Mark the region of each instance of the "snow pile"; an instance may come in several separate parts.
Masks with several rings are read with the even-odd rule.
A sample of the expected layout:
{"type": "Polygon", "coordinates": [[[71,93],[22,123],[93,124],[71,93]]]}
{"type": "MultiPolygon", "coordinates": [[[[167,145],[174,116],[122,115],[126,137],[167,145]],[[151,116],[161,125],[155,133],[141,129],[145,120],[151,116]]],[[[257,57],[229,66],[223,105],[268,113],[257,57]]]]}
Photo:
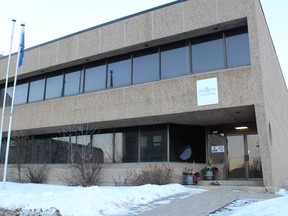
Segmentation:
{"type": "Polygon", "coordinates": [[[239,210],[233,211],[232,216],[256,216],[254,215],[261,216],[286,216],[288,211],[288,204],[287,206],[288,200],[288,196],[284,196],[282,197],[276,198],[262,201],[254,203],[250,205],[244,207],[240,207],[239,210]]]}
{"type": "Polygon", "coordinates": [[[256,216],[254,215],[261,216],[286,216],[288,211],[288,191],[282,189],[275,193],[284,197],[275,198],[267,200],[261,201],[262,200],[248,199],[238,199],[223,208],[219,211],[216,212],[212,214],[209,215],[214,216],[256,216]]]}
{"type": "Polygon", "coordinates": [[[288,191],[284,189],[280,189],[276,194],[280,195],[281,196],[288,196],[288,191]]]}
{"type": "MultiPolygon", "coordinates": [[[[146,185],[135,187],[100,187],[96,186],[83,188],[84,187],[71,187],[55,185],[33,184],[26,184],[12,183],[8,182],[6,185],[6,190],[2,190],[0,194],[0,208],[17,209],[21,208],[23,212],[33,211],[35,209],[39,211],[48,211],[52,208],[58,209],[62,215],[81,216],[90,215],[98,216],[109,215],[126,215],[136,210],[137,212],[147,210],[147,208],[152,208],[156,205],[161,205],[169,203],[174,198],[172,197],[183,198],[203,192],[206,190],[188,188],[178,184],[174,184],[161,186],[153,185],[146,185]]],[[[0,183],[1,189],[3,185],[0,183]]]]}

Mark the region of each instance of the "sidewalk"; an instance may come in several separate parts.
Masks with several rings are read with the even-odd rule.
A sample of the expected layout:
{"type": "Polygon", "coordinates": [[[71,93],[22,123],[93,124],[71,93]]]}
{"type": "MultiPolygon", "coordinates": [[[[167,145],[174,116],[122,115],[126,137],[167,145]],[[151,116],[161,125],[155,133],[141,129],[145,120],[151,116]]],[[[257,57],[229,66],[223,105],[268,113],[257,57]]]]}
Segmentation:
{"type": "Polygon", "coordinates": [[[238,198],[259,199],[269,199],[277,197],[277,195],[265,192],[264,187],[225,186],[195,186],[195,188],[205,189],[207,191],[197,195],[193,196],[187,198],[182,200],[178,200],[167,205],[164,205],[143,213],[142,213],[137,216],[186,216],[206,216],[215,211],[225,206],[231,202],[238,198]]]}

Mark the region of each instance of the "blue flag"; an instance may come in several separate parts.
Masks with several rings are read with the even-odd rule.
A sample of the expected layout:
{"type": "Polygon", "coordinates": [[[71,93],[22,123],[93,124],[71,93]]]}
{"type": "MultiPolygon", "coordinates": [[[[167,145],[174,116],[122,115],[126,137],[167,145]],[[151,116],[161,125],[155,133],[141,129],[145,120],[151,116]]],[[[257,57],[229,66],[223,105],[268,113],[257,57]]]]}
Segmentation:
{"type": "Polygon", "coordinates": [[[23,39],[25,39],[24,35],[24,31],[23,31],[21,36],[21,40],[20,47],[21,47],[19,61],[18,67],[21,67],[23,63],[24,54],[25,40],[23,39]]]}

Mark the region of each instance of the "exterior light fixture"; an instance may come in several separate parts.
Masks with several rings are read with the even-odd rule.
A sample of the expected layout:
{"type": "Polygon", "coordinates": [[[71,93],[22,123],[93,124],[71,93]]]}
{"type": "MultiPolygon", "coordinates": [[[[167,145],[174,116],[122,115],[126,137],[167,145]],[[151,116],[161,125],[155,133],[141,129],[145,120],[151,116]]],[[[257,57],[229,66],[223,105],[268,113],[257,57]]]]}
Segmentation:
{"type": "Polygon", "coordinates": [[[238,126],[240,127],[235,127],[236,130],[247,130],[249,128],[246,126],[238,126]]]}

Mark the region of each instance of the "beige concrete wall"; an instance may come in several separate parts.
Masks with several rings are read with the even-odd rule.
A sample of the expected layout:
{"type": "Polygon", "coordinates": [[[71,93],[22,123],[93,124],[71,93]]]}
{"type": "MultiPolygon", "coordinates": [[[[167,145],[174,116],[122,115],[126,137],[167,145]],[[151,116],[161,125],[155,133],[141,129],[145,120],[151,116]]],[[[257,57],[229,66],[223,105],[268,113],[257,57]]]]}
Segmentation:
{"type": "MultiPolygon", "coordinates": [[[[241,106],[254,104],[258,99],[257,93],[258,89],[254,82],[253,75],[250,66],[227,70],[211,72],[205,74],[193,75],[155,82],[115,89],[102,91],[62,98],[24,105],[15,106],[13,120],[13,130],[22,130],[37,129],[69,125],[99,122],[106,122],[120,120],[138,119],[143,117],[156,116],[190,112],[210,109],[211,110],[234,106],[241,106]],[[219,104],[198,107],[197,103],[196,90],[196,81],[200,79],[210,78],[211,77],[217,77],[218,81],[219,100],[219,104]]],[[[4,131],[8,131],[8,119],[5,123],[4,131]]],[[[7,120],[9,116],[9,107],[5,112],[7,120]]]]}
{"type": "MultiPolygon", "coordinates": [[[[102,58],[106,55],[110,55],[117,50],[123,49],[127,51],[134,46],[138,46],[142,44],[142,48],[144,48],[144,44],[148,45],[158,40],[164,40],[174,35],[177,40],[177,35],[186,34],[190,33],[197,29],[215,25],[219,22],[221,23],[240,18],[251,17],[251,0],[245,0],[238,1],[234,0],[225,0],[219,1],[219,6],[216,5],[216,1],[204,0],[189,0],[143,14],[138,16],[132,17],[116,22],[66,37],[59,40],[30,49],[25,52],[25,56],[24,63],[19,72],[19,76],[32,72],[50,71],[51,67],[60,68],[65,66],[65,64],[70,65],[84,63],[87,58],[96,59],[102,58]]],[[[0,60],[0,80],[4,81],[7,61],[7,58],[0,60]]],[[[15,64],[17,55],[12,55],[11,71],[15,71],[15,64]]]]}
{"type": "MultiPolygon", "coordinates": [[[[201,171],[205,166],[205,164],[179,163],[160,163],[123,163],[119,164],[115,163],[111,164],[101,164],[101,170],[99,175],[98,184],[101,185],[115,185],[123,184],[124,179],[129,177],[128,174],[135,173],[140,173],[144,169],[148,169],[155,166],[161,167],[165,166],[165,167],[173,169],[174,176],[171,182],[176,183],[183,184],[183,172],[185,167],[190,169],[194,168],[195,171],[200,173],[200,177],[199,180],[202,180],[203,178],[201,171]]],[[[71,171],[71,167],[69,167],[69,164],[50,164],[46,165],[47,175],[47,179],[45,183],[54,184],[66,184],[65,180],[71,171]]],[[[16,164],[10,164],[8,167],[7,177],[7,181],[18,181],[18,172],[16,164]]],[[[22,176],[22,180],[29,181],[25,175],[27,171],[27,167],[33,167],[33,169],[37,169],[39,167],[43,167],[43,164],[34,165],[24,164],[21,169],[22,176]]],[[[216,179],[219,180],[223,179],[224,172],[223,169],[223,164],[214,164],[219,170],[216,179]]],[[[3,169],[3,165],[0,164],[0,179],[2,180],[3,169]]]]}
{"type": "Polygon", "coordinates": [[[259,136],[261,140],[262,160],[264,167],[264,175],[265,185],[270,186],[276,190],[282,187],[288,187],[288,181],[287,177],[288,163],[287,157],[288,147],[288,117],[287,113],[288,101],[288,92],[277,56],[273,42],[268,29],[262,9],[260,4],[256,0],[256,16],[259,51],[259,65],[261,69],[261,81],[260,85],[263,89],[263,96],[264,98],[263,103],[256,108],[258,120],[257,120],[259,136]]]}

